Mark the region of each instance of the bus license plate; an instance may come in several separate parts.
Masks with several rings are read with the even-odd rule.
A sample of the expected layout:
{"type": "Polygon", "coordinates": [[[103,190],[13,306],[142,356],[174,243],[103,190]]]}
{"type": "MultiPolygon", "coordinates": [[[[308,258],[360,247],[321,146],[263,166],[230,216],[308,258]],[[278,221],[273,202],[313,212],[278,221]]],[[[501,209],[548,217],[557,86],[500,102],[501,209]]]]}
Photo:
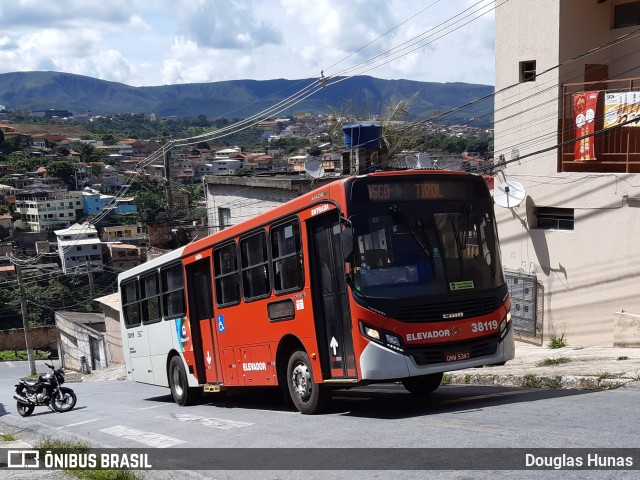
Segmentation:
{"type": "Polygon", "coordinates": [[[464,351],[456,352],[445,352],[445,358],[446,362],[454,362],[459,361],[466,360],[470,359],[470,354],[472,353],[468,350],[464,351]]]}

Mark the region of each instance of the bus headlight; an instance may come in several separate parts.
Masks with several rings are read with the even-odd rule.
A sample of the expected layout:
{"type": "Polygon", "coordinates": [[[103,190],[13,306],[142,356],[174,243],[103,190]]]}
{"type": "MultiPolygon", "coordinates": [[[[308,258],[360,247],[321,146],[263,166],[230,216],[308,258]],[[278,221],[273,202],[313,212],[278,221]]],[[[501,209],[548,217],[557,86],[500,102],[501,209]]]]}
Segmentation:
{"type": "Polygon", "coordinates": [[[365,335],[369,337],[370,338],[380,341],[381,340],[380,333],[376,330],[372,328],[364,326],[363,330],[365,335]]]}
{"type": "Polygon", "coordinates": [[[379,343],[390,349],[398,352],[402,352],[404,351],[400,337],[382,330],[370,327],[361,323],[361,331],[366,337],[379,343]]]}
{"type": "Polygon", "coordinates": [[[499,328],[499,333],[501,340],[505,336],[509,328],[511,321],[512,316],[510,311],[507,312],[507,313],[500,323],[499,328]]]}

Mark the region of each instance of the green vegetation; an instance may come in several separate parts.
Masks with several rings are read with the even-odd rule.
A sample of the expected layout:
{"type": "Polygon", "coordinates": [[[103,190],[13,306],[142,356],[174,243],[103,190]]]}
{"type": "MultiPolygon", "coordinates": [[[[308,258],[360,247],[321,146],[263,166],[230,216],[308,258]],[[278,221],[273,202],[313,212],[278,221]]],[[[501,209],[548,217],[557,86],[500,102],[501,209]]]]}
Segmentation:
{"type": "Polygon", "coordinates": [[[0,438],[2,441],[6,441],[8,442],[17,440],[17,437],[13,434],[11,433],[1,434],[0,438]]]}
{"type": "MultiPolygon", "coordinates": [[[[46,453],[61,453],[86,454],[90,453],[90,444],[83,442],[73,442],[59,439],[45,438],[36,444],[34,447],[40,451],[40,456],[42,459],[46,453]]],[[[113,470],[108,470],[94,469],[90,470],[78,469],[66,469],[65,472],[77,478],[89,480],[139,480],[143,478],[131,471],[125,469],[113,470]]]]}
{"type": "MultiPolygon", "coordinates": [[[[60,310],[71,310],[85,312],[97,311],[92,304],[90,296],[89,280],[87,275],[68,275],[64,276],[42,272],[35,270],[23,272],[23,280],[28,302],[28,316],[29,326],[34,327],[55,324],[54,312],[60,310]]],[[[20,299],[12,288],[0,288],[0,303],[3,307],[3,316],[2,329],[19,328],[23,326],[20,304],[20,299]]],[[[117,273],[105,271],[93,275],[96,298],[113,292],[113,288],[117,273]]]]}
{"type": "Polygon", "coordinates": [[[453,376],[449,373],[445,373],[441,382],[441,385],[450,385],[452,381],[453,376]]]}
{"type": "Polygon", "coordinates": [[[559,357],[557,358],[548,358],[541,360],[543,361],[538,362],[537,366],[541,367],[548,366],[553,366],[570,363],[572,361],[570,358],[566,357],[559,357]]]}
{"type": "Polygon", "coordinates": [[[548,345],[549,349],[557,349],[562,348],[567,346],[567,342],[565,338],[563,333],[560,337],[556,337],[556,336],[552,337],[548,345]]]}
{"type": "Polygon", "coordinates": [[[615,378],[615,375],[608,372],[602,372],[596,375],[599,381],[601,380],[615,378]]]}
{"type": "MultiPolygon", "coordinates": [[[[6,350],[4,351],[0,351],[0,361],[19,361],[28,359],[27,352],[26,350],[6,350]]],[[[47,359],[48,351],[34,350],[34,355],[35,359],[39,360],[43,360],[47,359]]]]}
{"type": "Polygon", "coordinates": [[[557,389],[562,388],[562,379],[560,376],[548,377],[540,377],[534,374],[526,374],[523,378],[522,383],[522,387],[527,388],[552,388],[557,389]]]}

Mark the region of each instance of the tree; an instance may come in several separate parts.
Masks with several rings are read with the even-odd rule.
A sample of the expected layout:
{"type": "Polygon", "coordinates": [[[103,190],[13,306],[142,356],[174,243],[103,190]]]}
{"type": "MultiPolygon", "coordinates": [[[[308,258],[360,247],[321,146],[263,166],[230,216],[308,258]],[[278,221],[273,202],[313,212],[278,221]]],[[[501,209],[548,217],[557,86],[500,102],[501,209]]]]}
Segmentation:
{"type": "Polygon", "coordinates": [[[47,165],[47,170],[48,174],[56,177],[60,177],[66,184],[70,184],[75,175],[75,169],[71,163],[66,161],[55,161],[47,165]]]}
{"type": "Polygon", "coordinates": [[[35,170],[40,166],[42,162],[41,159],[29,157],[29,156],[22,152],[13,152],[7,156],[7,162],[12,168],[16,173],[26,174],[35,170]]]}
{"type": "Polygon", "coordinates": [[[88,163],[90,159],[95,152],[95,148],[94,145],[87,143],[83,143],[78,147],[78,151],[80,154],[80,160],[85,163],[88,163]]]}

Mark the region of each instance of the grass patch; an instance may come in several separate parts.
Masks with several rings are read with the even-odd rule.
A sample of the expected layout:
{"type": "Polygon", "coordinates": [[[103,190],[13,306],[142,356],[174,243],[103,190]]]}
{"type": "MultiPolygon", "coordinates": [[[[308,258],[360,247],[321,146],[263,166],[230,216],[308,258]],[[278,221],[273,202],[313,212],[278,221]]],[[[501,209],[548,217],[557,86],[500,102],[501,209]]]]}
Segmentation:
{"type": "MultiPolygon", "coordinates": [[[[26,350],[5,350],[0,352],[0,361],[19,361],[28,360],[28,355],[26,350]]],[[[34,350],[34,359],[39,360],[46,360],[50,351],[34,350]]]]}
{"type": "Polygon", "coordinates": [[[522,385],[522,387],[527,388],[541,388],[542,386],[542,382],[540,378],[536,375],[534,374],[525,374],[523,378],[522,385]]]}
{"type": "Polygon", "coordinates": [[[562,348],[567,346],[567,342],[565,338],[563,333],[560,337],[552,337],[550,341],[549,342],[548,347],[551,349],[557,349],[562,348]]]}
{"type": "Polygon", "coordinates": [[[559,357],[557,358],[548,358],[544,359],[537,363],[537,366],[541,367],[550,366],[555,366],[569,363],[573,360],[567,357],[559,357]]]}
{"type": "MultiPolygon", "coordinates": [[[[65,469],[65,472],[77,478],[85,480],[141,480],[145,477],[140,476],[129,470],[123,469],[112,470],[104,469],[93,469],[89,470],[77,469],[65,469]]],[[[45,438],[34,446],[39,450],[41,458],[47,453],[66,453],[85,454],[90,453],[90,444],[83,442],[73,442],[49,438],[45,438]]]]}
{"type": "Polygon", "coordinates": [[[602,380],[607,379],[616,378],[616,376],[608,372],[602,372],[597,375],[598,380],[602,380]]]}
{"type": "Polygon", "coordinates": [[[10,441],[16,441],[17,439],[17,438],[14,434],[10,433],[6,433],[8,434],[3,434],[0,436],[0,440],[9,442],[10,441]]]}
{"type": "Polygon", "coordinates": [[[627,360],[630,358],[627,356],[621,356],[616,359],[619,361],[627,360]]]}

